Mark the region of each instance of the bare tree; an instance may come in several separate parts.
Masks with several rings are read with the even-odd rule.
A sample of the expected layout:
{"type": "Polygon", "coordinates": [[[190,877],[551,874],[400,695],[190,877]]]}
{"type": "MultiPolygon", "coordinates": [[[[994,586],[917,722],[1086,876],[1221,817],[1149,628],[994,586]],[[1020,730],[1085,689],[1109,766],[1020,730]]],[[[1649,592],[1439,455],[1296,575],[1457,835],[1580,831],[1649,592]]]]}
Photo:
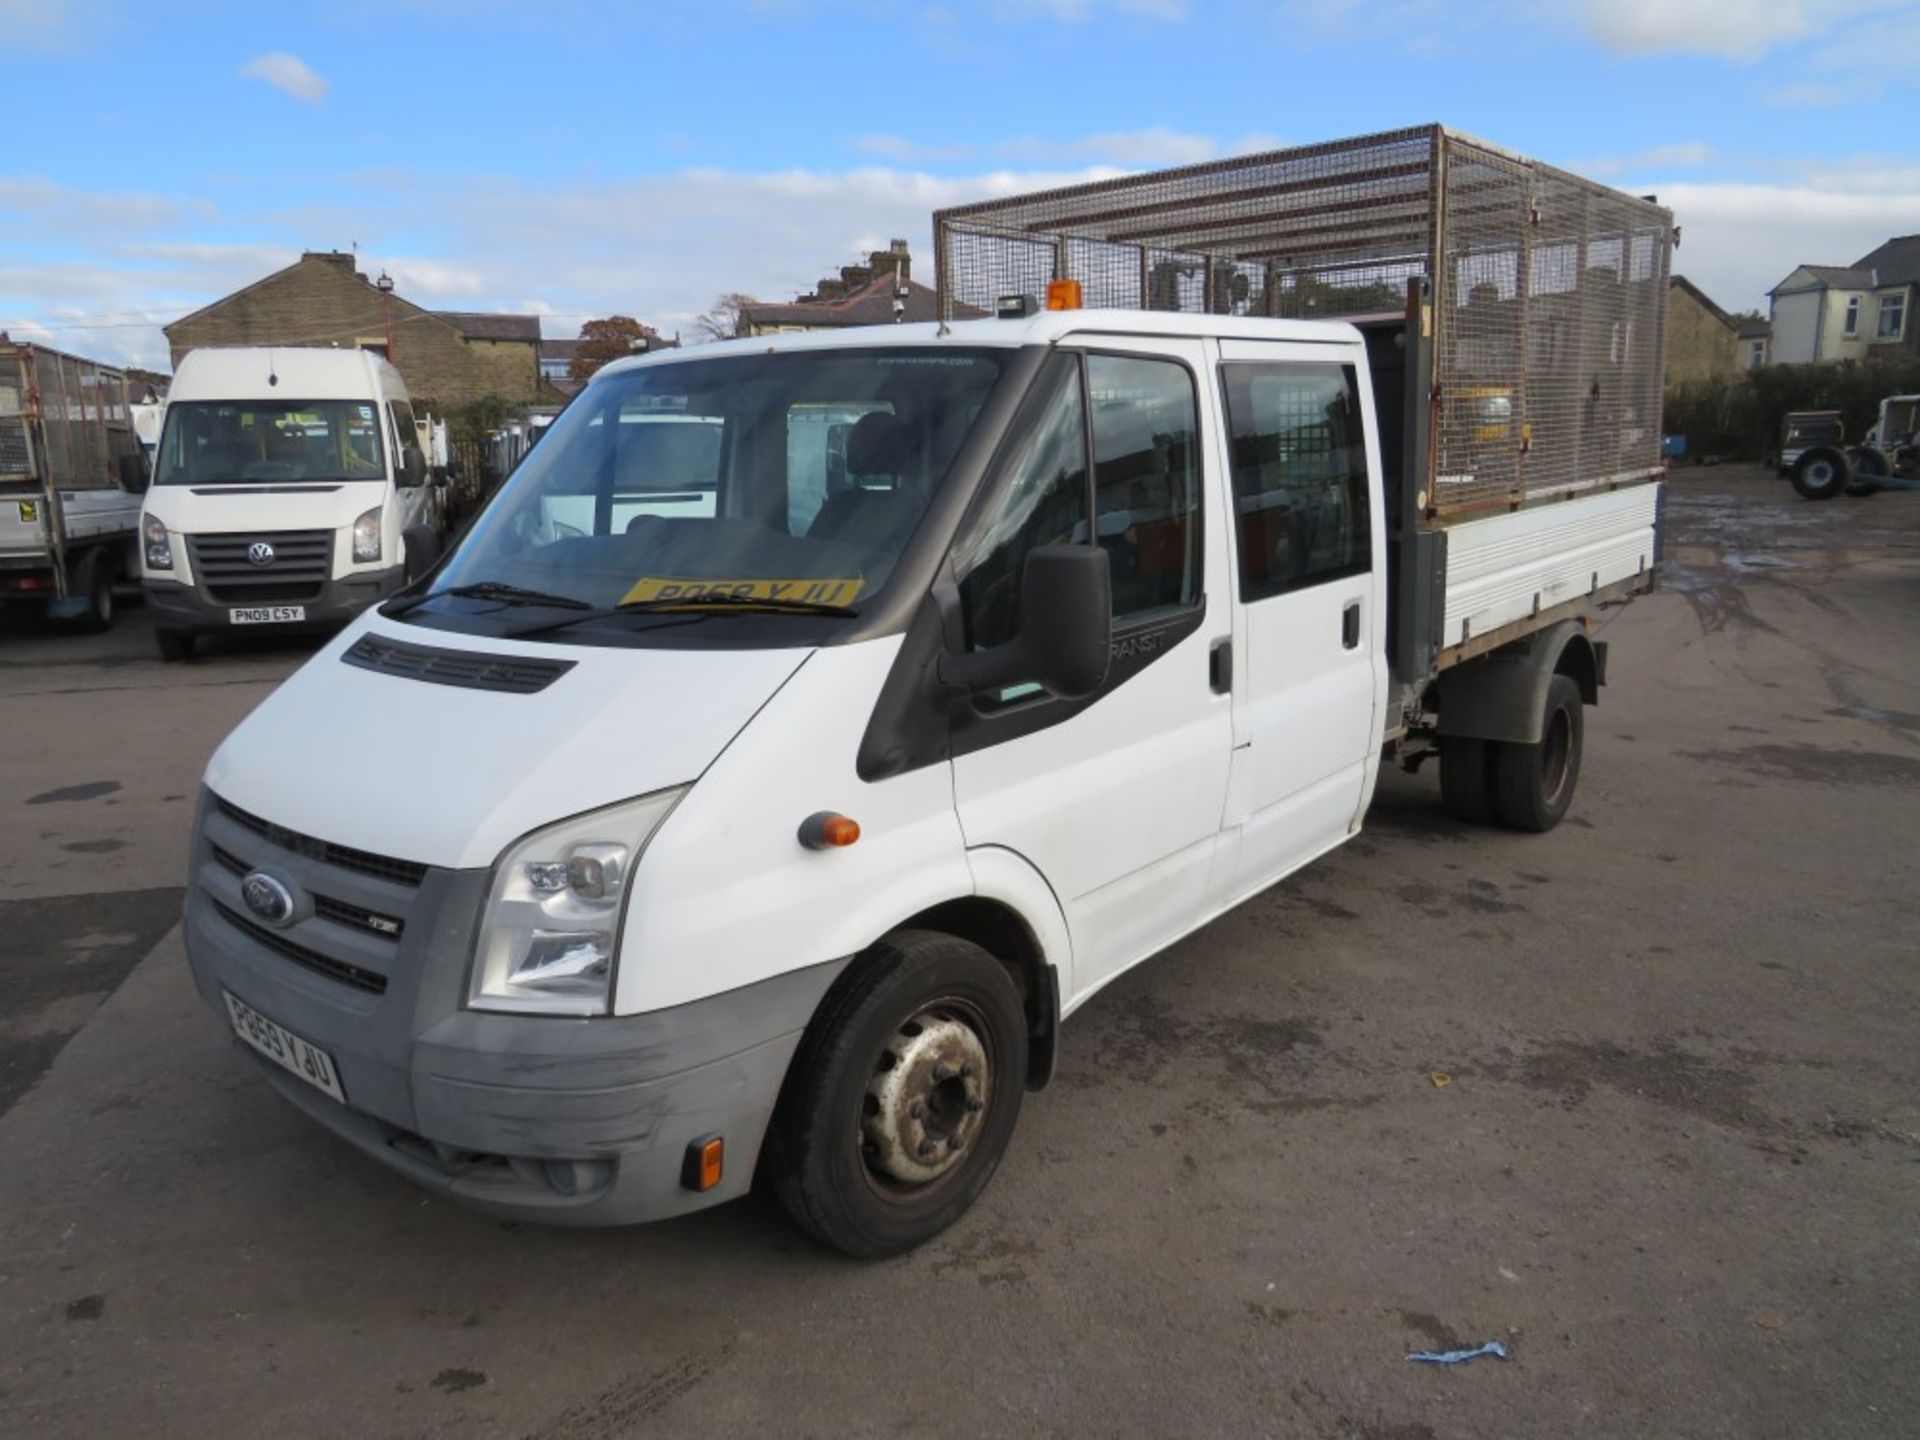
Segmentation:
{"type": "Polygon", "coordinates": [[[724,340],[734,338],[742,333],[743,308],[756,303],[752,297],[739,292],[726,292],[717,297],[711,309],[698,315],[693,322],[694,330],[710,340],[724,340]]]}

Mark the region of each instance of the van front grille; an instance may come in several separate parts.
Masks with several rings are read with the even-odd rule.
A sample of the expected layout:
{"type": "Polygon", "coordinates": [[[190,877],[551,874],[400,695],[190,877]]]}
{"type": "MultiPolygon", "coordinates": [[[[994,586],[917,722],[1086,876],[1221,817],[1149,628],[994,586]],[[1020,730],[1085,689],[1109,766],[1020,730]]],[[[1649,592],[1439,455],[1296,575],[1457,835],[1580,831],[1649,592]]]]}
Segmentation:
{"type": "Polygon", "coordinates": [[[331,575],[333,532],[326,530],[194,534],[186,537],[195,578],[213,600],[239,603],[259,603],[318,599],[331,575]]]}
{"type": "Polygon", "coordinates": [[[305,946],[254,922],[215,899],[213,906],[226,922],[264,947],[299,965],[335,980],[374,995],[384,994],[387,987],[386,977],[305,946]]]}
{"type": "Polygon", "coordinates": [[[223,815],[286,850],[318,861],[394,883],[417,888],[426,875],[427,865],[382,856],[303,835],[250,814],[215,796],[215,804],[223,815]]]}

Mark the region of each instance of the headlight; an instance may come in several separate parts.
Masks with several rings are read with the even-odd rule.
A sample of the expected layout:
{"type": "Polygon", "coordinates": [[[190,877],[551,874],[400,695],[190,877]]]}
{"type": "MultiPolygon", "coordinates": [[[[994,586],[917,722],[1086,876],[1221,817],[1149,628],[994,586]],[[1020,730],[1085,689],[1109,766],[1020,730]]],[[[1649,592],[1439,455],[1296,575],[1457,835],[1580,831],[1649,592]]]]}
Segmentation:
{"type": "Polygon", "coordinates": [[[145,565],[150,570],[171,570],[174,566],[169,532],[166,526],[153,515],[145,515],[142,522],[145,565]]]}
{"type": "Polygon", "coordinates": [[[496,867],[477,942],[469,996],[471,1008],[581,1016],[605,1014],[609,1010],[613,972],[629,877],[648,840],[686,790],[683,786],[582,815],[534,833],[511,847],[496,867]]]}
{"type": "Polygon", "coordinates": [[[381,559],[382,543],[381,527],[382,507],[376,506],[359,516],[354,522],[352,529],[352,558],[355,563],[377,562],[381,559]]]}

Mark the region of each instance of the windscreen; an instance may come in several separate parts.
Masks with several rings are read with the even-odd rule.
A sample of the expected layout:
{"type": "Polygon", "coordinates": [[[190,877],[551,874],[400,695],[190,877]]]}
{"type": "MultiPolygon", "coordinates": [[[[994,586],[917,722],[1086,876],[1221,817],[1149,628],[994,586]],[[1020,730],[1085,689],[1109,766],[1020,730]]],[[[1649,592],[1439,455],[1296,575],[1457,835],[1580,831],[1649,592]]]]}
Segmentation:
{"type": "Polygon", "coordinates": [[[233,483],[289,483],[311,481],[381,480],[386,476],[378,408],[368,401],[181,402],[168,405],[154,481],[158,485],[209,485],[233,483]]]}
{"type": "Polygon", "coordinates": [[[854,607],[884,584],[1003,369],[1005,351],[852,349],[794,351],[657,364],[597,379],[551,426],[437,578],[435,590],[508,585],[602,608],[721,594],[743,599],[854,607]]]}

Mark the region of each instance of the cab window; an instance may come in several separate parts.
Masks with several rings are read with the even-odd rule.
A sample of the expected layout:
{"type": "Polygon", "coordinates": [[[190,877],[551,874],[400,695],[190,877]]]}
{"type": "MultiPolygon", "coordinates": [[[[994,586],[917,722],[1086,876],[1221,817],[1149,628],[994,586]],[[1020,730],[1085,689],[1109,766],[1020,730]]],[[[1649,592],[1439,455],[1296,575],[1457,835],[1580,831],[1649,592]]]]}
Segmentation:
{"type": "Polygon", "coordinates": [[[1349,365],[1302,363],[1232,363],[1222,367],[1229,432],[1241,600],[1250,602],[1370,570],[1371,562],[1368,476],[1355,368],[1349,365]]]}

